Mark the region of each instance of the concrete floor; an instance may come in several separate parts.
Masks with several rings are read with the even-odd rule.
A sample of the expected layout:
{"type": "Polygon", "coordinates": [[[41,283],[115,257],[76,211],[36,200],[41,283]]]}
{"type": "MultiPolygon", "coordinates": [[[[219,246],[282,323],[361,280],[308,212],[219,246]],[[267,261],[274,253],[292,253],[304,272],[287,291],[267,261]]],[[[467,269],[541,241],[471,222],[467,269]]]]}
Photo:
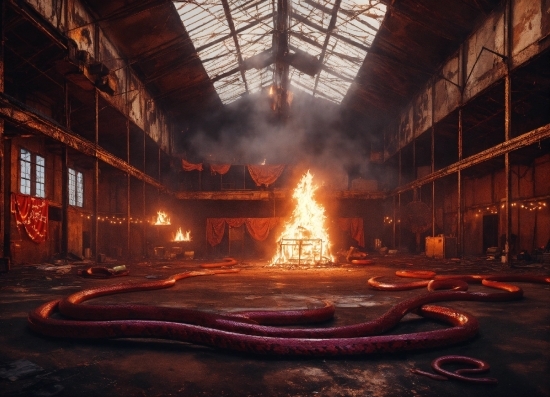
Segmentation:
{"type": "MultiPolygon", "coordinates": [[[[262,357],[233,353],[179,342],[129,339],[94,341],[47,338],[33,333],[26,325],[27,313],[42,303],[88,287],[165,277],[182,271],[199,269],[200,261],[171,261],[167,262],[124,263],[130,271],[130,276],[106,280],[86,279],[77,276],[77,270],[87,268],[85,264],[47,269],[29,265],[15,267],[8,273],[0,274],[0,395],[14,396],[299,396],[550,396],[550,285],[518,283],[526,292],[522,301],[497,303],[481,302],[448,302],[443,305],[462,309],[476,316],[480,323],[480,334],[474,339],[458,345],[425,351],[349,358],[313,359],[262,357]],[[488,361],[491,366],[488,376],[498,378],[498,385],[481,385],[450,381],[435,381],[409,372],[414,367],[428,370],[433,359],[446,354],[468,355],[488,361]],[[41,369],[13,380],[1,379],[11,374],[5,371],[17,360],[21,363],[32,363],[41,369]]],[[[514,272],[550,275],[550,264],[525,264],[509,269],[499,263],[477,259],[459,261],[429,260],[422,256],[375,256],[373,265],[352,267],[338,266],[285,270],[266,266],[265,262],[241,262],[241,273],[184,279],[171,289],[127,294],[100,298],[101,302],[131,302],[195,308],[212,311],[228,311],[254,308],[285,309],[318,305],[319,298],[331,300],[336,305],[336,316],[331,325],[352,324],[376,317],[400,300],[419,294],[419,290],[393,292],[372,290],[365,283],[372,276],[392,276],[399,269],[427,269],[449,274],[514,272]]],[[[410,315],[391,333],[403,333],[442,327],[410,315]]],[[[482,290],[483,286],[471,286],[471,290],[482,290]]]]}

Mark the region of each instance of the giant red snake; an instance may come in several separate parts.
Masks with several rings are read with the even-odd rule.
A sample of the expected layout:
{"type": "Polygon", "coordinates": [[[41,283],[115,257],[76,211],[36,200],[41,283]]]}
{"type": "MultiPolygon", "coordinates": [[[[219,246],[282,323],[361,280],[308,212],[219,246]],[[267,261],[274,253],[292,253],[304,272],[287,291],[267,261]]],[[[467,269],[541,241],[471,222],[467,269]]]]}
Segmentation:
{"type": "MultiPolygon", "coordinates": [[[[315,309],[278,311],[250,311],[225,314],[217,314],[188,309],[133,304],[103,305],[79,305],[92,298],[125,292],[151,290],[171,287],[180,279],[196,276],[238,272],[240,269],[221,269],[180,273],[163,280],[139,283],[127,283],[88,289],[73,294],[62,300],[54,300],[40,306],[29,314],[28,323],[34,331],[48,336],[78,338],[106,338],[137,337],[170,339],[236,351],[261,354],[319,356],[353,355],[423,349],[449,345],[470,339],[478,333],[478,323],[475,317],[461,311],[429,304],[434,302],[463,300],[476,301],[503,301],[521,299],[523,292],[519,287],[499,282],[511,280],[550,283],[550,277],[536,276],[458,276],[436,277],[429,292],[400,302],[376,319],[358,324],[323,328],[285,328],[273,326],[278,325],[325,321],[333,316],[334,306],[326,301],[324,308],[315,309]],[[379,335],[396,326],[405,315],[412,312],[418,315],[451,324],[450,328],[397,335],[379,335]],[[448,280],[482,281],[485,285],[507,291],[498,293],[435,290],[447,286],[448,280]],[[58,311],[64,316],[72,319],[50,317],[58,311]]],[[[384,285],[375,278],[368,281],[370,286],[380,289],[391,289],[392,285],[384,285]]]]}

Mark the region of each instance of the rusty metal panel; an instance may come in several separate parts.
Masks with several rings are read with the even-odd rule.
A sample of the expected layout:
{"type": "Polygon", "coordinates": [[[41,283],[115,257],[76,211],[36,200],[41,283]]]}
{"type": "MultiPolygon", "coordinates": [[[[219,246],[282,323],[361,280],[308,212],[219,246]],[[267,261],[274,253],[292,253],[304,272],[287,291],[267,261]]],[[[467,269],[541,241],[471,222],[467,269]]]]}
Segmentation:
{"type": "Polygon", "coordinates": [[[125,66],[126,62],[120,54],[118,50],[104,34],[100,28],[99,35],[99,57],[98,61],[105,65],[110,72],[109,74],[112,78],[115,84],[115,95],[102,95],[105,99],[121,112],[124,114],[126,113],[125,102],[126,98],[124,94],[126,91],[126,74],[128,70],[125,66]]]}
{"type": "Polygon", "coordinates": [[[446,63],[441,70],[441,76],[443,77],[436,81],[435,85],[434,122],[438,122],[445,117],[459,106],[461,94],[459,86],[460,82],[459,77],[459,72],[460,58],[458,50],[446,63]]]}
{"type": "Polygon", "coordinates": [[[512,4],[513,9],[512,14],[513,37],[512,44],[512,54],[515,55],[541,38],[541,33],[542,11],[541,6],[542,4],[540,0],[514,0],[512,4]]]}
{"type": "Polygon", "coordinates": [[[143,116],[144,104],[141,85],[139,80],[133,75],[130,76],[128,91],[128,102],[129,112],[128,116],[137,126],[143,130],[145,125],[143,116]]]}
{"type": "Polygon", "coordinates": [[[534,163],[535,171],[535,179],[534,183],[535,187],[534,196],[546,196],[550,195],[550,155],[548,154],[536,159],[534,163]]]}
{"type": "Polygon", "coordinates": [[[504,170],[499,171],[494,173],[493,186],[494,198],[497,202],[498,201],[502,200],[505,196],[505,192],[506,182],[505,177],[504,170]]]}
{"type": "Polygon", "coordinates": [[[31,6],[40,14],[50,23],[59,30],[64,31],[65,29],[65,20],[64,15],[65,11],[66,1],[58,0],[60,1],[52,0],[25,0],[27,4],[31,6]]]}
{"type": "Polygon", "coordinates": [[[466,49],[466,76],[467,80],[464,92],[464,101],[467,101],[499,79],[503,77],[506,71],[506,65],[503,59],[494,53],[505,55],[505,21],[503,9],[491,14],[481,26],[465,43],[466,49]]]}
{"type": "Polygon", "coordinates": [[[426,89],[421,92],[417,97],[414,104],[413,109],[413,133],[414,137],[417,137],[431,127],[432,115],[432,86],[433,85],[429,84],[426,89]]]}
{"type": "Polygon", "coordinates": [[[385,129],[384,134],[384,161],[385,161],[394,155],[398,150],[399,146],[399,130],[395,124],[396,123],[390,123],[390,125],[385,129]]]}
{"type": "Polygon", "coordinates": [[[401,115],[399,129],[399,148],[403,147],[413,139],[413,110],[412,106],[407,106],[404,111],[401,115]]]}
{"type": "Polygon", "coordinates": [[[147,99],[146,104],[145,120],[146,130],[149,135],[164,151],[168,151],[169,138],[170,132],[165,114],[158,108],[152,99],[147,99]]]}
{"type": "Polygon", "coordinates": [[[79,50],[86,51],[90,57],[94,57],[95,45],[95,27],[93,23],[93,19],[78,0],[67,0],[68,4],[68,30],[67,34],[69,38],[75,41],[79,50]]]}
{"type": "Polygon", "coordinates": [[[547,37],[550,33],[550,0],[542,0],[541,5],[541,36],[543,37],[547,37]]]}

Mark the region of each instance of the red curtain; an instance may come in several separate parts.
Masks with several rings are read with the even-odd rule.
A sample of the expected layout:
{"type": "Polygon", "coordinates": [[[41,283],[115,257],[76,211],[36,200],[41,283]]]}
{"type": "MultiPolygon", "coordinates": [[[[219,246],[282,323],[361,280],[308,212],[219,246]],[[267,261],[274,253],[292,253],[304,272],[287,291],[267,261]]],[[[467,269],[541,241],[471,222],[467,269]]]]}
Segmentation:
{"type": "Polygon", "coordinates": [[[338,221],[341,230],[349,232],[351,237],[352,238],[357,241],[360,247],[365,247],[364,236],[364,231],[363,218],[339,218],[338,221]]]}
{"type": "Polygon", "coordinates": [[[269,233],[279,222],[280,218],[246,218],[246,226],[248,231],[253,238],[258,241],[264,241],[268,237],[269,233]]]}
{"type": "Polygon", "coordinates": [[[210,168],[212,176],[213,175],[219,174],[221,175],[225,175],[229,170],[231,166],[231,164],[210,164],[210,168]]]}
{"type": "Polygon", "coordinates": [[[266,187],[272,184],[276,181],[283,171],[285,166],[283,165],[247,165],[248,169],[251,176],[253,180],[257,186],[265,185],[266,187]]]}
{"type": "Polygon", "coordinates": [[[11,211],[15,216],[16,222],[18,226],[23,226],[27,234],[33,242],[40,243],[46,240],[48,225],[48,201],[44,199],[40,198],[16,194],[11,194],[11,211]]]}
{"type": "Polygon", "coordinates": [[[269,233],[279,222],[280,218],[208,218],[206,230],[207,238],[208,243],[212,246],[218,245],[222,241],[224,234],[226,224],[230,227],[239,227],[246,223],[247,232],[248,231],[252,238],[258,241],[263,241],[268,237],[269,233]]]}
{"type": "Polygon", "coordinates": [[[186,160],[182,159],[182,164],[183,170],[188,171],[198,170],[199,171],[203,171],[203,164],[201,163],[195,164],[187,162],[186,160]]]}
{"type": "Polygon", "coordinates": [[[224,235],[225,225],[225,218],[207,218],[206,234],[208,243],[212,246],[218,245],[221,241],[224,235]]]}

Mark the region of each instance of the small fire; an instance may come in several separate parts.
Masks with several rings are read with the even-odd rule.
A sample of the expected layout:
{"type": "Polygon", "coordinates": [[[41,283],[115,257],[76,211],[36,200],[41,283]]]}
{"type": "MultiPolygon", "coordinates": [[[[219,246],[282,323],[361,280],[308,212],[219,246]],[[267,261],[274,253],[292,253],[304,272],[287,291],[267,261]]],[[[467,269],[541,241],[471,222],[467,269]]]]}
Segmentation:
{"type": "Polygon", "coordinates": [[[157,214],[157,218],[155,224],[156,225],[170,225],[170,219],[167,214],[161,211],[158,211],[157,214]]]}
{"type": "Polygon", "coordinates": [[[324,208],[315,201],[313,196],[318,187],[312,183],[313,176],[308,171],[302,178],[293,193],[293,197],[297,203],[289,222],[285,223],[284,231],[279,238],[279,243],[280,247],[279,252],[272,261],[273,264],[278,263],[294,263],[313,264],[319,262],[324,258],[332,258],[330,254],[330,244],[327,230],[324,225],[326,217],[324,208]]]}
{"type": "Polygon", "coordinates": [[[181,228],[182,227],[178,228],[177,232],[174,238],[174,241],[191,241],[191,231],[186,231],[184,235],[181,228]]]}

